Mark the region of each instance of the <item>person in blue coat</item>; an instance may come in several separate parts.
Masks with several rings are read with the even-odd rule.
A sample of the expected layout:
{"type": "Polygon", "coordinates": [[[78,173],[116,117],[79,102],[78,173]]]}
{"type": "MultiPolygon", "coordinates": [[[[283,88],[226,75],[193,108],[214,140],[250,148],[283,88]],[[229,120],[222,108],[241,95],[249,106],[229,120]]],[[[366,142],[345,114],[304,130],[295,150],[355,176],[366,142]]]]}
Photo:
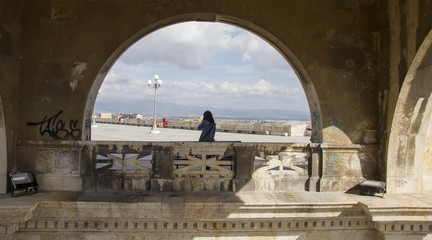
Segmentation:
{"type": "Polygon", "coordinates": [[[206,142],[214,142],[215,140],[214,138],[216,130],[216,124],[213,117],[211,112],[210,111],[206,111],[203,116],[204,116],[202,121],[200,125],[198,126],[198,130],[202,130],[199,140],[199,141],[206,142]]]}

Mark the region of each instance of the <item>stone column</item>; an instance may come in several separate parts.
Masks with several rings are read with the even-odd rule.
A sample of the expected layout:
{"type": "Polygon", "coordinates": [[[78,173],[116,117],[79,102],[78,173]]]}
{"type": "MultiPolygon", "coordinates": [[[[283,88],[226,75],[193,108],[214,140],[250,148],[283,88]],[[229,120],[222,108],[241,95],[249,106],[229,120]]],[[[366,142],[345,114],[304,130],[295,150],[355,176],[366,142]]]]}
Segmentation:
{"type": "Polygon", "coordinates": [[[309,157],[310,158],[308,166],[309,166],[309,182],[308,180],[309,186],[309,191],[314,192],[319,192],[320,190],[320,180],[322,172],[322,151],[320,146],[321,145],[316,143],[312,143],[308,146],[310,146],[310,150],[311,154],[309,157]]]}
{"type": "Polygon", "coordinates": [[[172,147],[168,146],[153,146],[153,173],[154,171],[153,177],[151,181],[151,191],[174,191],[173,163],[173,154],[172,147]]]}
{"type": "Polygon", "coordinates": [[[242,190],[254,190],[254,186],[248,185],[252,178],[252,174],[254,170],[254,160],[255,156],[254,154],[254,150],[247,146],[235,146],[235,155],[234,157],[235,165],[234,169],[235,173],[235,177],[233,180],[233,191],[236,192],[242,190]]]}
{"type": "Polygon", "coordinates": [[[86,191],[93,191],[95,190],[96,172],[95,173],[96,161],[97,153],[96,146],[92,144],[88,144],[84,145],[80,155],[80,162],[83,164],[80,164],[80,174],[83,180],[83,190],[86,191]]]}

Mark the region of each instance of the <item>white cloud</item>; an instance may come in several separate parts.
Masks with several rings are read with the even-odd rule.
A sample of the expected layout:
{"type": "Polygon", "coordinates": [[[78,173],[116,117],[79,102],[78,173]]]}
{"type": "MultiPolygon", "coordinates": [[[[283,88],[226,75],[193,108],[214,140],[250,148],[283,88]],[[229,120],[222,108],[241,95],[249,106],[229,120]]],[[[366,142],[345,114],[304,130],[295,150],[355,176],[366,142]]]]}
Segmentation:
{"type": "Polygon", "coordinates": [[[198,24],[193,21],[188,23],[178,24],[161,29],[145,37],[133,46],[122,57],[121,61],[130,64],[173,64],[185,69],[198,69],[211,63],[211,57],[220,50],[225,48],[226,44],[229,44],[230,38],[229,34],[233,29],[223,27],[219,25],[198,24]]]}
{"type": "Polygon", "coordinates": [[[233,51],[239,53],[245,62],[255,60],[256,68],[263,69],[286,67],[285,63],[280,64],[281,56],[267,43],[259,37],[239,28],[225,24],[188,22],[186,23],[178,24],[167,27],[150,34],[135,44],[119,59],[126,64],[172,64],[184,69],[199,69],[210,64],[213,56],[218,53],[224,51],[233,51]]]}
{"type": "Polygon", "coordinates": [[[300,110],[308,111],[304,93],[299,82],[289,65],[274,48],[261,39],[248,32],[233,26],[224,24],[190,22],[167,27],[148,35],[129,49],[112,68],[103,83],[99,97],[105,101],[152,100],[155,92],[148,88],[146,82],[155,74],[159,74],[164,83],[158,91],[158,102],[188,105],[211,106],[217,108],[246,109],[262,109],[266,108],[300,110]],[[219,56],[218,67],[212,63],[214,56],[219,56]]]}
{"type": "Polygon", "coordinates": [[[219,108],[242,109],[252,109],[256,107],[268,107],[268,102],[274,103],[271,107],[275,109],[286,109],[294,99],[303,98],[301,89],[292,89],[270,83],[263,78],[254,82],[248,83],[229,82],[225,81],[216,84],[203,82],[198,83],[173,81],[173,82],[167,81],[159,91],[160,101],[168,103],[173,103],[187,105],[206,105],[219,108]]]}

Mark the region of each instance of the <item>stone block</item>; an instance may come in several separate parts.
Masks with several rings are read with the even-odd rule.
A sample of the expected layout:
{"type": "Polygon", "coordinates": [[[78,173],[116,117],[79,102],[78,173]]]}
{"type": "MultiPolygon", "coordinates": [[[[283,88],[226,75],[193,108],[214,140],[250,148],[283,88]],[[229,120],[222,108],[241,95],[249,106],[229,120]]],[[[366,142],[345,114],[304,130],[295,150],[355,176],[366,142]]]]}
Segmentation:
{"type": "Polygon", "coordinates": [[[288,135],[293,136],[304,136],[305,134],[306,129],[306,125],[290,125],[290,134],[288,135]]]}
{"type": "Polygon", "coordinates": [[[377,139],[377,130],[365,130],[364,132],[364,136],[363,143],[368,144],[376,144],[378,142],[377,139]]]}
{"type": "Polygon", "coordinates": [[[53,173],[61,173],[66,174],[70,173],[79,174],[79,152],[69,151],[55,151],[53,157],[53,173]]]}
{"type": "Polygon", "coordinates": [[[81,191],[82,189],[82,181],[81,176],[77,175],[55,174],[44,174],[40,175],[36,175],[36,178],[39,184],[39,190],[56,191],[81,191]]]}
{"type": "Polygon", "coordinates": [[[62,186],[62,190],[67,191],[82,191],[82,180],[81,176],[77,175],[64,175],[62,181],[63,179],[62,186]]]}
{"type": "Polygon", "coordinates": [[[36,175],[36,178],[39,184],[39,189],[42,190],[51,190],[49,191],[61,190],[62,188],[63,182],[62,178],[64,177],[62,175],[52,174],[43,174],[41,175],[36,175]]]}

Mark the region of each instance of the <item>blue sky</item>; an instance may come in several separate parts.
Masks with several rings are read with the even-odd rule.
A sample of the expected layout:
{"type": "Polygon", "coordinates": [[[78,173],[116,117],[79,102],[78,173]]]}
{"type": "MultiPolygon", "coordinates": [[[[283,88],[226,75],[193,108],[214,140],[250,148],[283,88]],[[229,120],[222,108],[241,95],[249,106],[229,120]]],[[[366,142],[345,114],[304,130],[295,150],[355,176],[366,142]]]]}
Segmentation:
{"type": "Polygon", "coordinates": [[[292,110],[308,112],[309,111],[304,91],[296,75],[284,58],[269,44],[254,34],[237,27],[220,23],[188,22],[169,26],[154,32],[146,36],[129,48],[115,63],[106,77],[96,101],[96,109],[101,109],[99,102],[140,102],[153,100],[154,91],[148,88],[147,81],[157,74],[163,82],[161,88],[157,90],[158,104],[203,105],[209,108],[227,108],[235,110],[262,109],[292,110]]]}

